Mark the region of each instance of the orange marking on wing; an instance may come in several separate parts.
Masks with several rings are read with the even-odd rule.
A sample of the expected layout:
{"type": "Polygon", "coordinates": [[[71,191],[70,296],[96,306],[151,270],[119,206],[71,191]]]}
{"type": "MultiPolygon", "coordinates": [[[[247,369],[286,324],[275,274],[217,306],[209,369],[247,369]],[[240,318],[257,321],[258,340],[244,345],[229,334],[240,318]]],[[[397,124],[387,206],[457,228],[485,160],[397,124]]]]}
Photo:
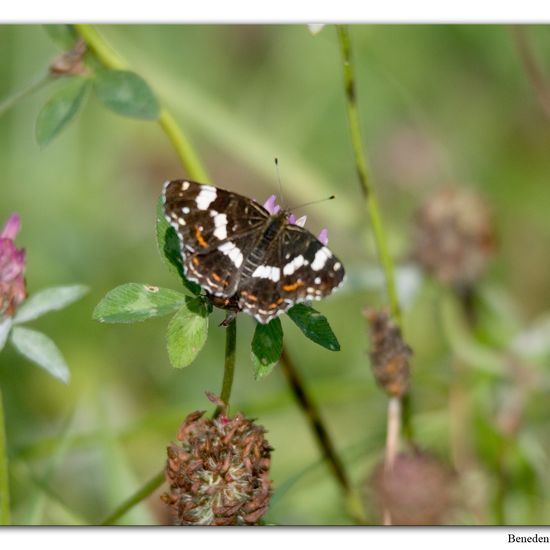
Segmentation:
{"type": "Polygon", "coordinates": [[[257,301],[257,296],[251,294],[245,291],[243,291],[242,290],[241,295],[249,300],[253,301],[257,301]]]}
{"type": "Polygon", "coordinates": [[[195,235],[198,242],[201,247],[206,248],[208,245],[204,238],[203,237],[200,229],[199,226],[195,226],[195,235]]]}
{"type": "Polygon", "coordinates": [[[197,266],[201,263],[200,262],[196,256],[193,256],[192,259],[192,263],[196,266],[197,266]]]}
{"type": "Polygon", "coordinates": [[[217,282],[220,282],[222,278],[217,273],[213,272],[212,271],[211,275],[213,279],[217,282]]]}
{"type": "Polygon", "coordinates": [[[291,292],[304,285],[304,282],[301,280],[299,280],[295,283],[284,285],[283,285],[282,289],[288,292],[291,292]]]}

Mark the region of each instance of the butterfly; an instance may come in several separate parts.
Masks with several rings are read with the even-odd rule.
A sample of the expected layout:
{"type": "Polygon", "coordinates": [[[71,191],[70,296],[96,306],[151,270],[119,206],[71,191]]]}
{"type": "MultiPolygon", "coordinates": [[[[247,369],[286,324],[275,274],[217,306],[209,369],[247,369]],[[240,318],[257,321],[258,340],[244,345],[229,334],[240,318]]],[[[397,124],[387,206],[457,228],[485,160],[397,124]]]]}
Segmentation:
{"type": "Polygon", "coordinates": [[[197,283],[214,298],[214,304],[233,304],[236,310],[250,314],[264,325],[297,303],[325,298],[344,283],[345,271],[343,265],[326,246],[307,230],[288,221],[289,212],[284,210],[273,214],[252,199],[220,188],[187,180],[174,180],[164,183],[163,194],[164,215],[179,237],[185,275],[189,280],[197,283]]]}

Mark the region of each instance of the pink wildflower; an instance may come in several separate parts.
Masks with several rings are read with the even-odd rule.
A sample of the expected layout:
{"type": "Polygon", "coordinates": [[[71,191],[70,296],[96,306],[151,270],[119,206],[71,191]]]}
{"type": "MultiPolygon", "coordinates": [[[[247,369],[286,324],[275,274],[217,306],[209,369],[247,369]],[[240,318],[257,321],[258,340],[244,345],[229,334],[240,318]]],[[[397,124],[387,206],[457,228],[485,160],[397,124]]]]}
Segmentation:
{"type": "Polygon", "coordinates": [[[14,242],[15,238],[21,227],[21,222],[18,214],[12,214],[9,218],[0,234],[0,319],[13,315],[17,306],[25,299],[27,295],[24,277],[25,261],[25,251],[22,249],[17,249],[14,242]]]}

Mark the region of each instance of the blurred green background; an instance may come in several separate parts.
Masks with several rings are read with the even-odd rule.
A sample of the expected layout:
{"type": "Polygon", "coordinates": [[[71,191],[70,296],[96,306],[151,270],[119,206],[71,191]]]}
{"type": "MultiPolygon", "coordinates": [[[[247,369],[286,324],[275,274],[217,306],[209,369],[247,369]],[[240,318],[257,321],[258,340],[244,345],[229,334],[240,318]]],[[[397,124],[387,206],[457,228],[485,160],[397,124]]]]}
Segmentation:
{"type": "MultiPolygon", "coordinates": [[[[0,118],[0,224],[13,212],[19,212],[24,226],[16,242],[27,250],[26,278],[30,294],[51,285],[85,283],[92,291],[67,310],[50,314],[33,323],[56,341],[71,369],[72,381],[65,387],[7,347],[0,356],[0,384],[5,400],[14,522],[49,524],[95,523],[160,469],[181,421],[191,411],[210,407],[203,392],[221,390],[224,332],[219,311],[212,318],[208,342],[195,363],[180,372],[169,366],[164,340],[168,317],[133,325],[101,325],[90,318],[95,305],[111,287],[130,281],[177,288],[179,282],[167,272],[157,251],[154,232],[156,203],[164,180],[185,176],[170,144],[156,123],[135,121],[109,112],[93,98],[65,131],[43,150],[34,141],[34,124],[40,108],[55,89],[56,83],[22,100],[0,118]]],[[[485,324],[479,340],[491,349],[505,349],[520,333],[546,326],[530,365],[543,380],[529,395],[523,424],[501,465],[501,439],[495,426],[496,410],[514,386],[505,371],[492,375],[472,364],[468,377],[472,413],[467,432],[475,448],[476,466],[462,485],[475,487],[481,514],[462,504],[452,518],[455,523],[549,523],[549,430],[547,316],[550,309],[550,125],[527,77],[510,28],[499,26],[356,26],[351,28],[364,134],[404,301],[406,339],[414,349],[412,385],[416,443],[452,462],[449,398],[454,354],[439,320],[442,289],[409,265],[413,212],[437,187],[450,183],[480,190],[493,210],[499,248],[483,281],[485,324]],[[506,494],[495,506],[503,474],[494,464],[504,467],[506,494]]],[[[307,209],[309,230],[329,227],[330,245],[348,268],[348,285],[316,307],[328,317],[343,350],[334,354],[305,340],[293,324],[283,318],[287,348],[314,395],[355,483],[359,486],[383,455],[387,398],[376,386],[369,367],[367,328],[361,310],[366,305],[385,305],[385,295],[355,172],[347,126],[339,51],[334,28],[327,26],[314,37],[305,25],[263,26],[98,26],[107,40],[151,86],[192,139],[216,185],[262,200],[278,188],[273,158],[278,156],[286,204],[296,204],[336,194],[337,199],[307,209]]],[[[278,524],[350,524],[338,488],[325,465],[320,463],[317,446],[278,369],[260,382],[254,382],[250,354],[253,320],[243,316],[238,325],[238,360],[232,405],[265,426],[273,448],[272,477],[276,491],[266,521],[278,524]]],[[[0,26],[0,99],[15,93],[43,74],[59,51],[40,26],[0,26]]],[[[157,493],[122,519],[127,524],[168,522],[157,493]]],[[[550,33],[547,26],[524,29],[543,67],[550,61],[550,33]]]]}

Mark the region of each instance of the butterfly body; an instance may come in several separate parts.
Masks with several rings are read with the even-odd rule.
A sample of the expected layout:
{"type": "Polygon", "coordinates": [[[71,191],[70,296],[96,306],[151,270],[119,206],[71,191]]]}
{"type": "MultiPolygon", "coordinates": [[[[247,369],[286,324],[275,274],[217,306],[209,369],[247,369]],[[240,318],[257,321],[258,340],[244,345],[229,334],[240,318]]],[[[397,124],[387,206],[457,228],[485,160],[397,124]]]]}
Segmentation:
{"type": "Polygon", "coordinates": [[[233,304],[236,308],[252,315],[261,323],[266,323],[299,302],[322,299],[343,283],[345,273],[341,263],[326,246],[305,229],[287,222],[288,212],[283,211],[273,214],[251,199],[223,189],[186,180],[174,180],[166,183],[163,190],[164,210],[167,221],[173,226],[180,240],[182,257],[186,277],[222,301],[233,304]]]}

